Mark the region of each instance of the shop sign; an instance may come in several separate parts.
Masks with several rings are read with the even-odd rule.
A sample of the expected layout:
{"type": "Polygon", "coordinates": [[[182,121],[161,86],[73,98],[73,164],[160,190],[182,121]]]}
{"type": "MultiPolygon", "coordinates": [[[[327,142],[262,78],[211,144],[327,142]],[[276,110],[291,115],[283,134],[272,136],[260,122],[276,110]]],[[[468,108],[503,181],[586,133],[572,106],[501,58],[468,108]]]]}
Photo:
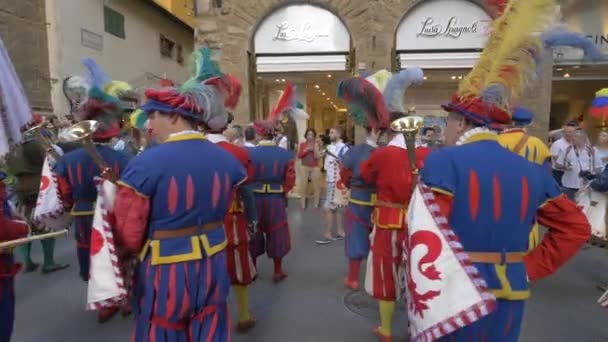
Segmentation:
{"type": "Polygon", "coordinates": [[[441,23],[433,17],[426,18],[422,23],[421,28],[417,35],[419,37],[442,37],[459,38],[464,34],[479,34],[488,35],[491,21],[487,20],[481,20],[466,24],[460,24],[458,17],[452,16],[447,21],[447,23],[441,23]]]}
{"type": "Polygon", "coordinates": [[[262,21],[255,33],[254,40],[254,46],[256,54],[330,53],[348,53],[350,49],[350,34],[340,18],[324,8],[307,4],[292,5],[281,8],[271,14],[262,21]]]}
{"type": "Polygon", "coordinates": [[[406,14],[398,27],[396,37],[396,49],[402,51],[423,50],[427,51],[444,50],[456,51],[461,50],[478,50],[483,48],[487,39],[492,20],[488,13],[476,3],[466,0],[427,0],[418,4],[406,14]]]}
{"type": "Polygon", "coordinates": [[[306,22],[299,26],[290,24],[288,21],[284,21],[277,25],[277,32],[273,40],[290,41],[298,41],[310,43],[314,42],[316,38],[330,37],[328,33],[322,33],[314,32],[311,22],[306,22]]]}

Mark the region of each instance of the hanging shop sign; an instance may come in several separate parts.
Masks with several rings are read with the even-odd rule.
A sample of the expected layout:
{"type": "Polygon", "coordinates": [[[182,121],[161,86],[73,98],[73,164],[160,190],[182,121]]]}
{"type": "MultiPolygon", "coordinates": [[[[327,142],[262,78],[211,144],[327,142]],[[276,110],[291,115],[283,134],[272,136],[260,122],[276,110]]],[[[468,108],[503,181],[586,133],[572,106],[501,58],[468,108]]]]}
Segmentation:
{"type": "Polygon", "coordinates": [[[396,35],[396,47],[398,51],[408,51],[423,50],[427,51],[440,50],[471,50],[484,49],[492,20],[485,10],[475,3],[465,0],[430,0],[419,4],[410,11],[399,24],[396,35]]]}
{"type": "Polygon", "coordinates": [[[347,53],[350,48],[350,35],[344,23],[334,14],[323,8],[311,5],[291,5],[279,9],[265,18],[256,31],[254,39],[255,50],[256,54],[281,54],[314,53],[347,53]]]}

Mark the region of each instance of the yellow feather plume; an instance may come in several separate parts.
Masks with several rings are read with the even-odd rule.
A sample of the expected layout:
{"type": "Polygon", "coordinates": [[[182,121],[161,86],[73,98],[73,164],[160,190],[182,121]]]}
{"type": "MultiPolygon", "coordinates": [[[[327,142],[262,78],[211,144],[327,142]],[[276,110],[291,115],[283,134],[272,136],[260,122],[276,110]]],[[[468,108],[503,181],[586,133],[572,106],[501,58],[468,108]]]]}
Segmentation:
{"type": "Polygon", "coordinates": [[[105,92],[115,97],[119,97],[119,94],[123,92],[130,91],[133,89],[128,83],[121,81],[111,81],[111,82],[107,84],[104,88],[105,92]]]}
{"type": "MultiPolygon", "coordinates": [[[[479,59],[476,64],[465,78],[460,83],[458,92],[462,97],[475,96],[480,94],[485,84],[485,80],[493,65],[495,52],[500,46],[502,36],[500,33],[506,25],[507,21],[511,18],[508,16],[502,15],[494,20],[490,28],[490,34],[488,38],[484,49],[481,54],[479,59]]],[[[507,13],[511,8],[513,1],[510,1],[503,13],[507,13]]]]}
{"type": "Polygon", "coordinates": [[[367,77],[366,80],[373,84],[375,86],[381,91],[379,92],[383,92],[388,82],[392,77],[392,73],[384,69],[380,70],[373,74],[367,77]]]}
{"type": "Polygon", "coordinates": [[[486,46],[477,64],[461,84],[459,88],[459,94],[464,97],[469,96],[479,96],[491,85],[502,85],[507,92],[502,100],[502,105],[508,107],[512,101],[519,99],[526,85],[536,74],[536,65],[544,47],[539,34],[546,30],[555,20],[559,8],[554,0],[511,0],[502,16],[494,21],[491,28],[491,33],[486,46]]]}

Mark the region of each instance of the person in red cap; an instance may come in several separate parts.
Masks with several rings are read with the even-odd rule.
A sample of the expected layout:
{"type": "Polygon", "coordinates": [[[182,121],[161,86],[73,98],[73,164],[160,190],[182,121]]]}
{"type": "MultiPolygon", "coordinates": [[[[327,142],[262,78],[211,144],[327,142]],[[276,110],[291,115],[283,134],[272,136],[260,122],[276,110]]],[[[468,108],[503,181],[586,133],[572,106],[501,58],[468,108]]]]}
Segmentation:
{"type": "MultiPolygon", "coordinates": [[[[91,233],[94,210],[94,203],[97,198],[97,189],[93,178],[101,176],[100,166],[96,164],[85,148],[80,148],[69,152],[62,156],[54,167],[53,172],[57,176],[61,198],[66,208],[71,209],[71,213],[74,218],[76,243],[79,266],[79,276],[86,282],[89,278],[91,233]]],[[[83,62],[89,74],[89,88],[87,101],[82,104],[75,116],[78,121],[89,120],[95,120],[100,123],[100,127],[91,137],[99,154],[117,176],[125,168],[130,158],[128,154],[114,150],[107,145],[112,138],[116,137],[121,133],[119,124],[123,112],[118,92],[123,90],[115,89],[117,92],[111,93],[105,91],[112,85],[110,80],[92,59],[85,59],[83,62]]],[[[98,314],[98,321],[102,323],[108,321],[118,310],[117,306],[100,310],[98,314]]],[[[129,310],[125,305],[123,313],[128,314],[129,310]]]]}
{"type": "Polygon", "coordinates": [[[258,120],[254,122],[254,127],[259,138],[259,145],[249,149],[255,172],[251,185],[254,193],[258,215],[258,230],[255,235],[251,247],[254,260],[265,252],[273,261],[274,266],[273,279],[277,283],[288,277],[283,268],[283,259],[291,249],[291,241],[287,211],[287,201],[286,196],[295,184],[295,172],[292,153],[277,145],[273,139],[278,135],[277,125],[282,115],[288,115],[296,109],[295,93],[292,84],[288,83],[277,105],[266,120],[258,120]]]}
{"type": "MultiPolygon", "coordinates": [[[[493,296],[490,300],[489,313],[477,320],[466,321],[457,328],[444,329],[442,325],[436,330],[442,334],[438,341],[461,341],[482,340],[502,342],[517,341],[520,333],[526,300],[530,297],[529,282],[537,281],[550,275],[571,258],[590,237],[590,226],[581,210],[561,192],[559,187],[546,169],[525,159],[500,145],[497,132],[512,122],[511,111],[520,101],[525,86],[536,74],[536,63],[545,51],[538,34],[552,21],[545,17],[558,13],[556,4],[550,1],[522,0],[510,2],[503,16],[495,20],[487,45],[477,64],[462,81],[458,91],[444,108],[448,112],[445,134],[446,145],[452,145],[433,152],[426,158],[420,181],[431,190],[439,211],[462,246],[473,268],[477,270],[483,281],[481,286],[486,287],[493,296]],[[528,252],[529,235],[536,220],[549,229],[539,246],[528,252]],[[510,25],[518,25],[517,31],[510,25]]],[[[449,287],[452,294],[457,293],[458,284],[442,283],[436,290],[449,287]]],[[[460,297],[445,300],[460,304],[460,297]]],[[[440,322],[454,321],[450,316],[440,322]]]]}
{"type": "MultiPolygon", "coordinates": [[[[248,288],[257,276],[257,271],[252,259],[249,249],[249,241],[250,229],[245,212],[245,201],[252,200],[243,195],[244,187],[254,178],[254,166],[248,151],[244,148],[228,141],[226,131],[233,120],[233,115],[221,107],[218,111],[209,114],[212,116],[227,117],[227,121],[209,120],[201,125],[209,141],[216,144],[236,158],[242,165],[247,172],[248,182],[238,187],[233,188],[230,207],[224,218],[224,225],[228,244],[226,249],[228,271],[237,303],[237,315],[238,319],[236,327],[238,332],[245,333],[254,327],[256,322],[249,310],[249,297],[248,288]]],[[[216,66],[216,74],[204,82],[208,84],[218,84],[223,91],[225,108],[233,110],[238,103],[241,92],[241,84],[234,76],[227,74],[221,74],[216,66]]],[[[215,64],[210,60],[203,64],[215,64]]]]}
{"type": "Polygon", "coordinates": [[[177,342],[230,341],[231,331],[227,299],[230,289],[230,278],[227,263],[227,247],[237,253],[241,251],[227,231],[233,227],[224,227],[228,211],[233,203],[234,189],[247,180],[247,173],[242,163],[230,153],[210,141],[198,128],[202,126],[213,131],[219,130],[228,124],[225,101],[232,88],[224,82],[228,77],[209,78],[220,72],[209,71],[209,49],[194,51],[195,74],[178,88],[148,89],[142,110],[147,113],[152,137],[160,143],[144,151],[131,161],[121,176],[115,204],[116,230],[114,235],[118,246],[139,257],[133,294],[135,325],[132,340],[137,342],[150,341],[177,342]]]}
{"type": "MultiPolygon", "coordinates": [[[[410,68],[390,77],[383,91],[371,82],[359,77],[341,82],[337,92],[350,105],[365,112],[370,119],[372,125],[387,132],[389,141],[387,146],[374,149],[366,160],[360,163],[360,176],[363,182],[377,188],[377,197],[371,217],[372,228],[365,282],[365,290],[379,302],[381,325],[373,330],[381,341],[390,341],[393,315],[396,301],[400,296],[400,290],[398,274],[400,263],[396,255],[401,255],[403,242],[407,233],[405,217],[413,188],[413,178],[410,160],[412,153],[408,152],[404,136],[400,133],[390,129],[391,122],[408,115],[403,103],[404,93],[409,85],[422,83],[424,74],[420,68],[410,68]]],[[[420,167],[424,156],[420,148],[414,152],[416,166],[420,167]]],[[[354,287],[354,277],[345,285],[354,287]]]]}

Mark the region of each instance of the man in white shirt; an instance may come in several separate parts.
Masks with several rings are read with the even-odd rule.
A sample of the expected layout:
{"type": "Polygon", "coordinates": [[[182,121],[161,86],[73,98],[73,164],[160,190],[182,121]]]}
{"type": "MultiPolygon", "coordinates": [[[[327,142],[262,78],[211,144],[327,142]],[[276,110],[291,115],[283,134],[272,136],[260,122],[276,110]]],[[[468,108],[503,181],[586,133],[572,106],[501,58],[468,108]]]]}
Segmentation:
{"type": "Polygon", "coordinates": [[[588,176],[598,174],[601,170],[602,163],[598,158],[594,149],[590,144],[586,135],[581,129],[575,132],[573,143],[560,152],[555,162],[556,168],[563,170],[562,183],[563,191],[570,199],[574,199],[575,194],[580,189],[586,184],[588,176]]]}
{"type": "Polygon", "coordinates": [[[552,157],[552,167],[553,175],[556,180],[558,184],[563,185],[562,181],[564,170],[559,168],[557,164],[557,160],[559,156],[565,152],[565,150],[573,144],[576,133],[579,128],[578,124],[575,120],[570,121],[563,127],[562,132],[563,136],[557,140],[551,145],[550,150],[552,157]]]}
{"type": "Polygon", "coordinates": [[[326,174],[326,193],[324,207],[326,219],[326,224],[322,239],[316,241],[317,244],[328,244],[336,240],[342,240],[345,235],[342,223],[342,218],[338,210],[340,206],[336,201],[336,191],[338,191],[336,185],[339,178],[339,169],[342,156],[347,152],[348,148],[346,144],[342,141],[342,128],[336,127],[331,129],[329,133],[330,143],[327,147],[325,156],[324,167],[326,174]],[[336,236],[332,236],[332,228],[335,220],[336,222],[336,236]]]}

